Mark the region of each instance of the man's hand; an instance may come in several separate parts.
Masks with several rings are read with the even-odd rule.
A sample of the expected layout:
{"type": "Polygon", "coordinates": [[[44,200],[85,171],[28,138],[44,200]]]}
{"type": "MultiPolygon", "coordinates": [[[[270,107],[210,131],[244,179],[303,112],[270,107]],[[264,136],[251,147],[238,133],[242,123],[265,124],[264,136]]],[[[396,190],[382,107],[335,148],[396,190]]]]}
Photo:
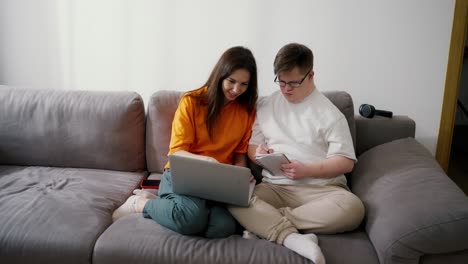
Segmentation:
{"type": "Polygon", "coordinates": [[[250,178],[250,182],[256,181],[255,180],[255,179],[253,175],[251,173],[250,178]]]}
{"type": "Polygon", "coordinates": [[[269,147],[265,144],[262,144],[258,145],[258,146],[256,150],[256,155],[267,154],[275,152],[272,150],[274,149],[268,148],[269,147]]]}
{"type": "Polygon", "coordinates": [[[289,163],[283,164],[282,163],[281,168],[283,172],[283,176],[285,176],[293,180],[299,180],[304,178],[307,177],[307,168],[305,164],[296,160],[291,160],[291,162],[289,163]]]}
{"type": "Polygon", "coordinates": [[[302,179],[306,177],[321,178],[332,178],[352,171],[354,164],[354,160],[348,158],[343,156],[334,156],[318,162],[310,163],[303,163],[296,160],[292,160],[291,163],[281,165],[281,169],[283,170],[283,175],[289,178],[294,180],[298,180],[302,179]]]}

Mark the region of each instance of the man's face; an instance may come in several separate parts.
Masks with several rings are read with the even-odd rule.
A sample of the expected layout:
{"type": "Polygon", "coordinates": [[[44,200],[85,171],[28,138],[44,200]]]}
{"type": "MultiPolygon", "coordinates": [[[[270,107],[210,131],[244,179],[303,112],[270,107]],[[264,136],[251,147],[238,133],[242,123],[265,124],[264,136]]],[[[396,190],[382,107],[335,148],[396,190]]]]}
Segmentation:
{"type": "Polygon", "coordinates": [[[313,91],[314,87],[312,82],[313,80],[313,71],[311,70],[306,73],[300,71],[299,67],[295,67],[293,70],[289,71],[281,72],[277,77],[277,81],[279,82],[281,91],[283,95],[289,102],[294,103],[299,103],[313,91]],[[295,83],[297,87],[292,87],[289,83],[295,83]],[[298,87],[297,85],[297,84],[301,83],[298,87]]]}

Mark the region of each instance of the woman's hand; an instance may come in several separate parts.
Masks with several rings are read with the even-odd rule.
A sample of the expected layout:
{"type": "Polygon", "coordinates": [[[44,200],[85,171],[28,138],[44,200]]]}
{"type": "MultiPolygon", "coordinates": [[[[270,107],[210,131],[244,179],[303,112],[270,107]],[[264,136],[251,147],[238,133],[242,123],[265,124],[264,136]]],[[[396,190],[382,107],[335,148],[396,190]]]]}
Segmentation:
{"type": "Polygon", "coordinates": [[[203,157],[203,160],[211,162],[219,163],[219,161],[212,157],[199,155],[201,157],[203,157]]]}
{"type": "Polygon", "coordinates": [[[185,156],[186,157],[202,160],[211,162],[215,162],[218,163],[219,161],[212,157],[202,155],[194,154],[190,152],[184,150],[180,150],[175,152],[171,155],[185,156]]]}

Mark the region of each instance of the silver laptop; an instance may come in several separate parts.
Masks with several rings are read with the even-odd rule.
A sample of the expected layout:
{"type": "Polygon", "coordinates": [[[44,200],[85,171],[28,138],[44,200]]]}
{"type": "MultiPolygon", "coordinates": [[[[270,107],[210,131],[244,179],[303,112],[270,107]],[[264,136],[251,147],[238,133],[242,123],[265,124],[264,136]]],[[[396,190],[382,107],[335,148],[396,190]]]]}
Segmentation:
{"type": "Polygon", "coordinates": [[[188,195],[229,204],[247,207],[255,185],[255,181],[250,184],[250,177],[251,173],[250,169],[243,167],[201,160],[175,155],[170,155],[169,159],[171,170],[173,192],[179,194],[188,195]]]}

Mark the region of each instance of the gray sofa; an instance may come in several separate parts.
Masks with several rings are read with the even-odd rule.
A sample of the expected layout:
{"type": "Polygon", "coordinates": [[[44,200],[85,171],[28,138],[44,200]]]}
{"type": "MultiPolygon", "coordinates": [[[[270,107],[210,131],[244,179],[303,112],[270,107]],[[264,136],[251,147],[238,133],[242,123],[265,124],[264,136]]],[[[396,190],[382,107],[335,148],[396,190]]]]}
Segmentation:
{"type": "MultiPolygon", "coordinates": [[[[146,118],[142,100],[138,94],[125,92],[40,91],[0,86],[0,263],[311,263],[305,259],[279,245],[263,240],[246,240],[237,235],[222,239],[208,239],[180,235],[136,214],[124,217],[112,224],[111,214],[131,193],[143,177],[159,178],[166,160],[172,119],[182,92],[170,91],[158,91],[150,98],[146,118]]],[[[319,235],[320,244],[328,263],[468,263],[468,198],[445,174],[429,152],[414,139],[415,124],[409,117],[397,116],[391,119],[381,118],[366,119],[354,115],[354,107],[350,96],[342,91],[324,93],[347,117],[356,147],[358,162],[352,174],[348,175],[350,188],[364,201],[366,216],[360,228],[354,231],[335,235],[319,235]]],[[[252,167],[254,174],[259,168],[252,167]]]]}
{"type": "Polygon", "coordinates": [[[52,91],[30,90],[0,86],[0,263],[90,263],[93,255],[96,239],[112,224],[112,213],[130,194],[146,174],[144,136],[145,113],[142,99],[138,94],[127,92],[52,91]]]}

